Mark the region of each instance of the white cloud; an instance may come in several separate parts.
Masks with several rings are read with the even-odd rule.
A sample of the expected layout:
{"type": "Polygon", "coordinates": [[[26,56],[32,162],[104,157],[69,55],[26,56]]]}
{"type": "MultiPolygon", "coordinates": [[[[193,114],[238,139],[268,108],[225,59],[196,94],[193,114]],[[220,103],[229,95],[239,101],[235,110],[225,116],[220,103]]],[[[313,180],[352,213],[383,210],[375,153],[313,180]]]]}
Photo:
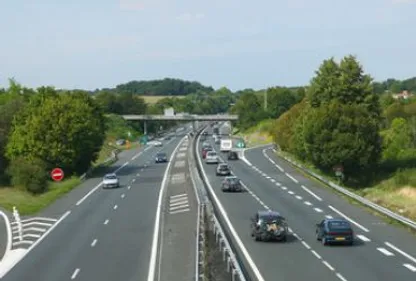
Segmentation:
{"type": "Polygon", "coordinates": [[[145,7],[143,1],[139,0],[119,0],[119,6],[121,10],[128,11],[139,11],[144,9],[145,7]]]}
{"type": "Polygon", "coordinates": [[[201,13],[190,14],[192,13],[184,13],[176,17],[177,20],[184,21],[192,21],[204,19],[205,15],[201,13]]]}

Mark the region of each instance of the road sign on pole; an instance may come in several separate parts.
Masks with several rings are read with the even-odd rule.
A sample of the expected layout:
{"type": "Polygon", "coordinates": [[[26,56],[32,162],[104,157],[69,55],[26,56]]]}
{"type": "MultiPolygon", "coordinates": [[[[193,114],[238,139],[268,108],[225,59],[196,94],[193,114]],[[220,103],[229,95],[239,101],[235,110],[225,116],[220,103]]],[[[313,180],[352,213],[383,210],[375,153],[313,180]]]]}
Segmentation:
{"type": "Polygon", "coordinates": [[[54,168],[51,173],[51,177],[54,181],[58,182],[62,180],[63,180],[64,176],[64,173],[62,169],[58,168],[54,168]]]}
{"type": "Polygon", "coordinates": [[[239,148],[245,148],[245,144],[244,140],[241,139],[236,142],[236,147],[239,148]]]}

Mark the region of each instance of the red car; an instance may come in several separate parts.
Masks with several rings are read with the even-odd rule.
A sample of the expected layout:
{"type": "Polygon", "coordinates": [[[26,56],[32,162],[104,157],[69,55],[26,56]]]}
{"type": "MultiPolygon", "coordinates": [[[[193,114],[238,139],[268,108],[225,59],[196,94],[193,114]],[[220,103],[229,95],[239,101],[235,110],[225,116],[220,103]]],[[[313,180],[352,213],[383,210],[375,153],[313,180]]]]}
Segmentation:
{"type": "Polygon", "coordinates": [[[213,149],[210,147],[205,147],[207,148],[203,148],[202,153],[202,158],[205,159],[206,157],[206,155],[208,151],[212,151],[213,149]]]}

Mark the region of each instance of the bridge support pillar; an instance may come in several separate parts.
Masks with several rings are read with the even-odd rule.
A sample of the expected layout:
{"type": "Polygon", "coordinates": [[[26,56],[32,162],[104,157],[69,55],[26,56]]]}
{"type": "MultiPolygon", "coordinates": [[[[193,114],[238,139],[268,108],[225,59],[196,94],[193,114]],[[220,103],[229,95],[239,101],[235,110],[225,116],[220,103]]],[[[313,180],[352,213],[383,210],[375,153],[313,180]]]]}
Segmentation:
{"type": "Polygon", "coordinates": [[[145,119],[143,122],[143,131],[144,135],[147,135],[147,122],[145,119]]]}

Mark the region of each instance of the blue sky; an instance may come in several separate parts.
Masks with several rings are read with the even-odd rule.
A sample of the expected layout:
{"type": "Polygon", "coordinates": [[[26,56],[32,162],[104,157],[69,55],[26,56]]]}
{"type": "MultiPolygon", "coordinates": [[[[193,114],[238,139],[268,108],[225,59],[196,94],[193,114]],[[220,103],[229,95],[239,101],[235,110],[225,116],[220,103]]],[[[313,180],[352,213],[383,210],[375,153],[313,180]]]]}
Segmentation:
{"type": "Polygon", "coordinates": [[[226,86],[234,90],[245,88],[261,88],[277,85],[300,85],[307,84],[322,60],[332,56],[339,58],[348,54],[356,54],[367,72],[378,80],[393,77],[400,79],[416,76],[416,0],[265,0],[256,2],[244,0],[75,0],[68,1],[47,0],[14,0],[1,2],[0,7],[0,86],[7,86],[7,79],[13,77],[21,83],[28,86],[53,85],[59,88],[78,88],[91,89],[109,87],[132,80],[143,80],[170,77],[193,80],[216,87],[226,86]]]}

